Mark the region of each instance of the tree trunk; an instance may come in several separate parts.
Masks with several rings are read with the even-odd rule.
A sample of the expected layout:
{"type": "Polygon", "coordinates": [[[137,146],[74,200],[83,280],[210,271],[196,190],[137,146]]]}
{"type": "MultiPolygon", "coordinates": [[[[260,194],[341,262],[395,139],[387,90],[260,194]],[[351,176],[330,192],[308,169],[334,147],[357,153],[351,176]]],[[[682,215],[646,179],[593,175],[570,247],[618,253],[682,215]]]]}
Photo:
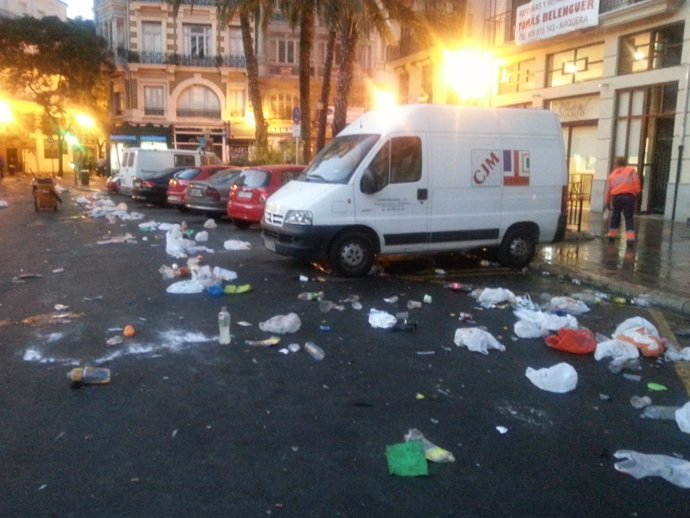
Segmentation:
{"type": "Polygon", "coordinates": [[[299,79],[301,122],[301,137],[303,140],[303,162],[308,163],[311,159],[311,106],[310,99],[311,95],[310,82],[311,68],[310,70],[311,53],[314,36],[314,8],[313,1],[304,2],[300,15],[299,65],[299,79]]]}
{"type": "Polygon", "coordinates": [[[333,62],[335,53],[336,31],[332,29],[329,32],[326,47],[326,53],[324,67],[324,74],[319,103],[320,109],[318,113],[318,132],[316,144],[316,152],[320,151],[325,145],[327,125],[328,105],[329,101],[333,62]]]}
{"type": "Polygon", "coordinates": [[[255,141],[259,155],[265,155],[268,149],[268,138],[266,124],[263,111],[261,93],[259,83],[259,77],[258,62],[254,50],[251,26],[249,16],[245,10],[240,10],[240,19],[242,38],[246,61],[247,77],[249,93],[249,99],[254,111],[255,129],[255,141]]]}
{"type": "Polygon", "coordinates": [[[351,22],[350,29],[343,33],[341,37],[341,41],[343,52],[343,59],[340,65],[333,121],[333,135],[336,136],[347,124],[346,120],[348,103],[348,99],[352,83],[354,66],[356,54],[358,38],[358,32],[351,22]]]}

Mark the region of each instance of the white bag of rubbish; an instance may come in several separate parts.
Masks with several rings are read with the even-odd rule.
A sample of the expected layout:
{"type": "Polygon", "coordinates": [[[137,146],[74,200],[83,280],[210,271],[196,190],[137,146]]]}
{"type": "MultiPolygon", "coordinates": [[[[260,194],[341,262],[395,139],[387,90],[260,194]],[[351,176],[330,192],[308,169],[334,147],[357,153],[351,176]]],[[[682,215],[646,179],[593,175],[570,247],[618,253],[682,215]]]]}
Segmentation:
{"type": "Polygon", "coordinates": [[[537,311],[524,308],[519,308],[513,312],[518,319],[514,327],[514,333],[521,338],[536,338],[548,335],[551,332],[556,332],[561,329],[578,329],[578,320],[573,315],[558,315],[541,311],[537,311]]]}
{"type": "Polygon", "coordinates": [[[177,258],[186,258],[187,256],[185,240],[187,241],[183,236],[179,225],[174,225],[171,229],[166,232],[166,253],[171,256],[177,258]]]}
{"type": "Polygon", "coordinates": [[[551,311],[561,311],[575,316],[579,316],[590,311],[589,307],[582,301],[568,296],[552,297],[547,308],[551,311]]]}
{"type": "Polygon", "coordinates": [[[499,304],[506,303],[513,305],[516,303],[517,299],[513,292],[507,289],[501,288],[485,288],[476,294],[476,298],[482,307],[489,308],[493,307],[499,304]]]}
{"type": "Polygon", "coordinates": [[[209,235],[207,231],[199,231],[194,237],[195,241],[200,242],[207,242],[209,238],[209,235]]]}
{"type": "Polygon", "coordinates": [[[458,328],[455,333],[454,342],[457,346],[466,346],[471,352],[478,352],[487,355],[490,349],[495,349],[501,351],[505,351],[505,346],[498,341],[495,337],[488,332],[477,327],[470,328],[458,328]]]}
{"type": "Polygon", "coordinates": [[[205,285],[202,281],[189,279],[176,282],[168,286],[166,290],[167,293],[176,294],[192,294],[201,293],[205,290],[205,285]]]}
{"type": "Polygon", "coordinates": [[[215,229],[217,228],[217,224],[215,220],[213,218],[209,218],[204,222],[203,227],[207,229],[215,229]]]}
{"type": "Polygon", "coordinates": [[[369,323],[372,328],[391,329],[397,322],[397,318],[393,315],[383,311],[373,308],[369,311],[368,319],[369,323]]]}
{"type": "Polygon", "coordinates": [[[690,347],[685,347],[679,350],[672,347],[668,347],[665,352],[665,356],[664,357],[666,361],[673,361],[671,362],[680,361],[690,361],[690,347]]]}
{"type": "Polygon", "coordinates": [[[686,433],[690,434],[690,401],[675,411],[675,419],[678,426],[680,430],[686,433]]]}
{"type": "Polygon", "coordinates": [[[625,361],[635,359],[639,357],[639,350],[632,344],[613,339],[614,340],[608,340],[598,343],[594,353],[594,357],[597,361],[607,357],[609,357],[617,361],[625,361]]]}
{"type": "Polygon", "coordinates": [[[248,242],[237,240],[228,240],[224,242],[224,248],[230,251],[247,250],[251,250],[251,244],[248,242]]]}
{"type": "Polygon", "coordinates": [[[624,321],[617,327],[612,336],[615,337],[619,335],[624,334],[629,331],[639,328],[645,328],[649,335],[660,338],[657,328],[650,322],[642,317],[632,317],[624,321]]]}
{"type": "Polygon", "coordinates": [[[529,367],[526,370],[525,375],[534,385],[543,390],[555,393],[566,393],[575,389],[578,381],[578,376],[576,370],[568,363],[563,362],[548,368],[536,369],[529,367]]]}
{"type": "Polygon", "coordinates": [[[223,268],[216,266],[212,270],[212,274],[214,279],[222,281],[232,281],[237,279],[237,273],[233,271],[223,268]]]}
{"type": "Polygon", "coordinates": [[[298,315],[294,313],[290,313],[286,315],[277,315],[259,324],[260,329],[265,332],[278,334],[295,333],[301,328],[301,321],[298,315]]]}
{"type": "Polygon", "coordinates": [[[650,476],[658,476],[679,487],[684,488],[690,488],[690,463],[686,460],[667,455],[655,454],[645,454],[630,450],[618,450],[613,454],[616,459],[622,459],[614,464],[615,469],[619,471],[630,475],[637,479],[650,476]]]}

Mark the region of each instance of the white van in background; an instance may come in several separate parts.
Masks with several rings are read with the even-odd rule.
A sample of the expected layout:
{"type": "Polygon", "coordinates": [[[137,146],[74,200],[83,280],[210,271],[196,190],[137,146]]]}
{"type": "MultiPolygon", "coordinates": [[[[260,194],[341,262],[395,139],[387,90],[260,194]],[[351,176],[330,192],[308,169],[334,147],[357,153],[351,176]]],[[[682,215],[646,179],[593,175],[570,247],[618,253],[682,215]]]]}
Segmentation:
{"type": "Polygon", "coordinates": [[[358,276],[367,274],[377,255],[419,254],[496,247],[500,261],[506,265],[521,267],[531,262],[537,243],[563,240],[566,225],[567,169],[561,126],[557,114],[544,110],[496,108],[472,108],[442,105],[409,105],[365,114],[348,126],[316,156],[300,178],[285,185],[267,200],[262,225],[264,245],[276,253],[312,261],[326,259],[338,275],[358,276]]]}
{"type": "Polygon", "coordinates": [[[123,154],[122,164],[116,176],[119,180],[119,191],[128,195],[132,188],[133,177],[144,177],[149,174],[173,167],[184,166],[194,167],[204,165],[222,165],[222,161],[214,154],[200,151],[169,149],[157,149],[127,148],[123,154]]]}

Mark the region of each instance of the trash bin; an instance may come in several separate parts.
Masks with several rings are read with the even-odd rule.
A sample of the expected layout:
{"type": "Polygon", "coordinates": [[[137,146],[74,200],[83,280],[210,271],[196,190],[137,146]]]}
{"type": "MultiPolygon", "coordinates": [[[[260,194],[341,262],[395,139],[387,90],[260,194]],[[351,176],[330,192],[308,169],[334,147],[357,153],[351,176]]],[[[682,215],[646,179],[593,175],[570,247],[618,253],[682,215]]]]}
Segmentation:
{"type": "Polygon", "coordinates": [[[80,180],[82,185],[87,186],[89,185],[90,179],[90,171],[88,170],[83,170],[81,171],[80,172],[80,180]]]}

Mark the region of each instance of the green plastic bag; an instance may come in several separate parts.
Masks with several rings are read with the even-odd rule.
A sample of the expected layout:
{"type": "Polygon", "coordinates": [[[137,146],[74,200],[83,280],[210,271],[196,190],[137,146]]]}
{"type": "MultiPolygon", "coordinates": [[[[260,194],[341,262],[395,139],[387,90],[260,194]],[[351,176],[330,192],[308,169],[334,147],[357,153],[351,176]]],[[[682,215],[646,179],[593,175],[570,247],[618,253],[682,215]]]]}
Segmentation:
{"type": "Polygon", "coordinates": [[[428,465],[423,446],[421,441],[411,441],[386,446],[386,452],[389,474],[404,477],[429,476],[428,465]]]}

